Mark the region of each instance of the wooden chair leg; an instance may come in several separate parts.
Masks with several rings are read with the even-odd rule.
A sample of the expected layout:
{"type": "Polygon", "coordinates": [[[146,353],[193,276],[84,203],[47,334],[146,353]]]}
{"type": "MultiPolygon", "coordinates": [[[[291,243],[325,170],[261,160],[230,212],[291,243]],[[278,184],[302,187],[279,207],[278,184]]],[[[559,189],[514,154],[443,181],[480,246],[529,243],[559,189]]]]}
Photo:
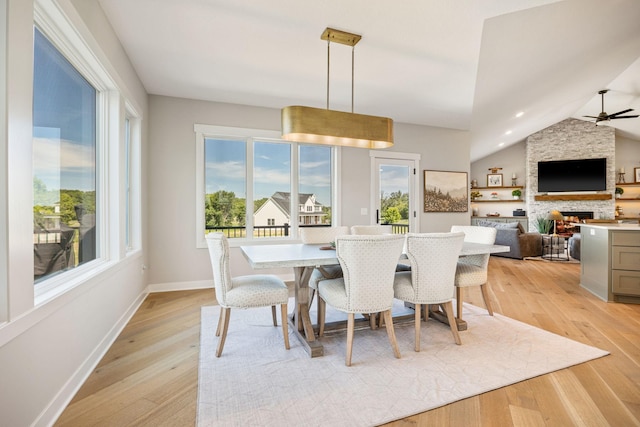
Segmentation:
{"type": "Polygon", "coordinates": [[[286,303],[281,305],[281,319],[283,335],[284,339],[285,347],[289,351],[290,347],[288,332],[288,325],[287,316],[288,312],[287,305],[286,303]]]}
{"type": "Polygon", "coordinates": [[[318,294],[318,317],[319,331],[318,335],[323,337],[324,333],[325,323],[326,303],[318,294]]]}
{"type": "Polygon", "coordinates": [[[379,314],[380,313],[370,313],[369,316],[370,329],[373,330],[377,329],[377,324],[376,319],[379,314]]]}
{"type": "Polygon", "coordinates": [[[463,299],[463,295],[462,288],[460,287],[456,287],[456,294],[457,306],[456,317],[461,320],[462,320],[462,313],[463,299]]]}
{"type": "Polygon", "coordinates": [[[348,313],[347,328],[347,339],[346,358],[345,362],[346,366],[351,366],[352,352],[354,332],[355,320],[355,313],[348,313]]]}
{"type": "Polygon", "coordinates": [[[388,337],[394,352],[395,358],[401,358],[401,356],[397,342],[393,325],[392,315],[391,310],[387,310],[383,312],[385,319],[385,323],[388,337]]]}
{"type": "Polygon", "coordinates": [[[443,309],[446,313],[449,324],[456,344],[458,345],[462,344],[457,325],[456,320],[453,314],[453,305],[451,301],[442,304],[443,309]]]}
{"type": "Polygon", "coordinates": [[[222,324],[223,322],[221,333],[218,344],[216,353],[216,357],[220,357],[222,353],[225,342],[228,329],[229,320],[230,316],[230,308],[222,308],[222,324]]]}
{"type": "Polygon", "coordinates": [[[486,283],[482,285],[480,285],[480,287],[485,304],[486,307],[489,314],[489,315],[493,316],[493,312],[490,300],[488,293],[487,285],[486,283]]]}
{"type": "Polygon", "coordinates": [[[272,307],[271,305],[272,313],[272,317],[274,326],[276,327],[278,326],[277,321],[276,311],[276,307],[274,304],[272,307]]]}
{"type": "Polygon", "coordinates": [[[224,309],[225,308],[221,307],[220,308],[219,318],[216,331],[215,336],[220,336],[222,321],[223,323],[223,315],[224,309]]]}
{"type": "Polygon", "coordinates": [[[415,326],[415,341],[414,350],[417,352],[421,351],[420,350],[420,332],[422,316],[422,305],[420,304],[415,304],[415,314],[414,318],[415,326]]]}

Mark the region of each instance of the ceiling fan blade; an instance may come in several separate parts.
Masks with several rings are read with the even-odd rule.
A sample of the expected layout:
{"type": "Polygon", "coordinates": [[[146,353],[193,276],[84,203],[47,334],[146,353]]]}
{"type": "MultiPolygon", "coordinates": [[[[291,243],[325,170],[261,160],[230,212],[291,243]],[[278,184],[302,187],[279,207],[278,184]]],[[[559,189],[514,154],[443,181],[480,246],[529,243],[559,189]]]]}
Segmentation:
{"type": "Polygon", "coordinates": [[[590,116],[586,115],[588,116],[583,116],[581,117],[590,118],[597,119],[600,117],[596,116],[590,116]]]}
{"type": "Polygon", "coordinates": [[[633,109],[629,108],[631,109],[628,109],[611,114],[608,116],[612,118],[621,114],[623,114],[627,113],[631,111],[633,111],[633,109]]]}
{"type": "Polygon", "coordinates": [[[633,118],[637,118],[640,116],[638,115],[632,115],[630,116],[620,116],[610,117],[610,119],[620,119],[633,118]]]}

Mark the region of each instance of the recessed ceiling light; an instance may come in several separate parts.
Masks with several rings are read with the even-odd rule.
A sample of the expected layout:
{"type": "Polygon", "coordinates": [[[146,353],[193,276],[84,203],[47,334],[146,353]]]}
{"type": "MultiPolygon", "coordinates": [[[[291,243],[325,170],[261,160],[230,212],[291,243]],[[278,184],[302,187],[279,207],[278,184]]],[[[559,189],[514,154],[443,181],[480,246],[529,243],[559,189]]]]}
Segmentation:
{"type": "Polygon", "coordinates": [[[524,113],[525,112],[521,111],[519,112],[514,116],[517,118],[518,118],[524,115],[524,113]]]}
{"type": "Polygon", "coordinates": [[[504,142],[500,143],[497,145],[500,147],[504,146],[504,142]]]}
{"type": "Polygon", "coordinates": [[[505,135],[509,135],[513,132],[510,130],[509,130],[505,132],[505,135]]]}

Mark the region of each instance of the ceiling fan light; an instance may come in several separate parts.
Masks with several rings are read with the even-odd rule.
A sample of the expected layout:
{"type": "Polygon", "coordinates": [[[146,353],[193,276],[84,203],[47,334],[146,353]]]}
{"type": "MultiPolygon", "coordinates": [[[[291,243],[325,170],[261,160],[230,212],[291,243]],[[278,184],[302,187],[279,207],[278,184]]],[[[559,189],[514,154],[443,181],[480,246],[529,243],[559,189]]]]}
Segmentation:
{"type": "Polygon", "coordinates": [[[289,106],[282,109],[281,114],[283,139],[291,141],[362,148],[379,149],[391,147],[394,143],[393,136],[393,120],[389,118],[301,106],[289,106]]]}

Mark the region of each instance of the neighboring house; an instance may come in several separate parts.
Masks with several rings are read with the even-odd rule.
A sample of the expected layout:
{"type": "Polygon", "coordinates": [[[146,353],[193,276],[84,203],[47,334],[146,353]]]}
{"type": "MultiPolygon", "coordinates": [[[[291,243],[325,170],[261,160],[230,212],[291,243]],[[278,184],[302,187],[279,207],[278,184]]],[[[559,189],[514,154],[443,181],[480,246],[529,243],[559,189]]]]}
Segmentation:
{"type": "MultiPolygon", "coordinates": [[[[254,214],[254,226],[268,226],[290,224],[291,213],[290,212],[290,193],[286,192],[275,192],[254,214]]],[[[298,217],[298,223],[308,225],[323,224],[326,216],[322,209],[323,205],[316,200],[315,194],[299,194],[297,207],[298,217]]]]}

